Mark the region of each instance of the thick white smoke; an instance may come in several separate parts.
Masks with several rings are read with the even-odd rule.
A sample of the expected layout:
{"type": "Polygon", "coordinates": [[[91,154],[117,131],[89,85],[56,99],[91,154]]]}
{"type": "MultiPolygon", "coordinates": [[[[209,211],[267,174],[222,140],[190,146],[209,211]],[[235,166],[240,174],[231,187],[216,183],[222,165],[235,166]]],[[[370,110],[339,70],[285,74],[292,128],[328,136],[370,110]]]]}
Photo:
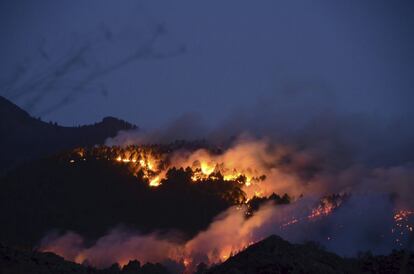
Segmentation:
{"type": "Polygon", "coordinates": [[[206,150],[176,152],[171,158],[172,166],[183,167],[190,166],[196,161],[224,163],[226,168],[255,176],[266,175],[265,181],[242,188],[250,197],[256,194],[267,196],[274,192],[280,195],[286,193],[295,198],[291,204],[274,206],[271,202],[264,205],[250,217],[246,218],[245,210],[239,206],[232,207],[217,217],[207,230],[201,232],[189,241],[183,242],[174,236],[168,237],[155,234],[147,235],[115,229],[91,245],[84,244],[82,237],[71,232],[59,237],[47,237],[42,241],[40,249],[53,251],[77,262],[85,262],[102,268],[116,262],[124,264],[133,259],[143,262],[162,262],[171,260],[190,268],[201,262],[210,264],[219,262],[249,245],[272,234],[277,234],[292,242],[318,241],[328,249],[347,256],[354,255],[359,251],[370,250],[376,253],[387,253],[393,248],[404,248],[403,238],[391,232],[396,228],[393,215],[397,209],[414,209],[414,183],[414,161],[410,153],[413,133],[399,134],[393,123],[372,123],[372,117],[359,116],[339,117],[334,113],[327,112],[310,117],[307,122],[295,123],[295,118],[287,117],[285,112],[259,111],[255,109],[250,112],[256,114],[231,117],[228,122],[211,131],[197,123],[197,119],[186,118],[164,129],[147,133],[137,132],[122,132],[117,137],[107,141],[107,145],[120,145],[150,143],[166,143],[179,139],[195,140],[204,137],[211,143],[225,149],[222,154],[213,154],[206,150]],[[351,197],[330,214],[310,220],[308,216],[321,198],[334,193],[348,193],[351,197]],[[240,134],[247,130],[255,134],[246,135],[240,134]]]}

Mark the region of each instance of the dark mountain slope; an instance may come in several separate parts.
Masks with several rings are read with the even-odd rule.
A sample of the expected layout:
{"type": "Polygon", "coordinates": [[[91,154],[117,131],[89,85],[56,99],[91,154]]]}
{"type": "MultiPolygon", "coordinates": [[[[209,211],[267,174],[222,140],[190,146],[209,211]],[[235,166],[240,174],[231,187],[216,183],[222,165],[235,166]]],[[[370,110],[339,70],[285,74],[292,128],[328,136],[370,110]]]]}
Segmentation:
{"type": "Polygon", "coordinates": [[[0,173],[9,168],[17,165],[28,160],[49,155],[65,149],[81,146],[91,146],[97,144],[103,144],[106,138],[115,136],[118,131],[137,127],[124,121],[110,117],[104,118],[101,122],[91,125],[76,127],[63,127],[56,124],[48,123],[32,117],[26,112],[3,97],[0,96],[0,145],[1,149],[0,160],[0,173]]]}
{"type": "Polygon", "coordinates": [[[351,273],[353,269],[351,262],[344,259],[332,253],[324,251],[313,244],[301,245],[295,245],[288,242],[277,236],[270,236],[270,237],[258,243],[251,246],[244,251],[232,257],[222,264],[208,271],[209,274],[250,273],[264,274],[265,273],[351,273]]]}
{"type": "Polygon", "coordinates": [[[277,236],[273,235],[260,242],[256,243],[245,250],[230,258],[225,262],[210,269],[198,272],[205,274],[279,274],[292,273],[362,273],[414,273],[414,254],[409,255],[401,251],[395,251],[389,255],[385,256],[374,256],[366,254],[357,258],[344,258],[325,250],[314,243],[300,244],[292,244],[277,236]]]}
{"type": "Polygon", "coordinates": [[[74,231],[92,240],[105,234],[109,230],[120,224],[124,224],[131,228],[144,232],[176,229],[189,236],[207,227],[214,217],[234,203],[226,194],[235,193],[239,184],[222,181],[212,183],[194,184],[189,173],[183,170],[170,170],[166,179],[161,186],[155,188],[148,186],[148,182],[141,177],[134,177],[125,164],[104,160],[82,160],[71,163],[66,159],[56,156],[24,164],[10,172],[0,180],[0,241],[9,245],[20,245],[32,247],[49,231],[53,229],[74,231]]]}

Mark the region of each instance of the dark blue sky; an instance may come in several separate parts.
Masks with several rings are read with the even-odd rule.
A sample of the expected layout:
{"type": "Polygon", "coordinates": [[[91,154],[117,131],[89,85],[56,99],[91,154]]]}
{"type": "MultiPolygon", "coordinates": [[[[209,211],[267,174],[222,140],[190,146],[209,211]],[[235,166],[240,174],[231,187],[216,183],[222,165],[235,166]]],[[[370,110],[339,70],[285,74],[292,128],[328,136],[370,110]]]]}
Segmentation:
{"type": "MultiPolygon", "coordinates": [[[[187,113],[197,113],[209,124],[215,124],[236,112],[254,112],[280,110],[281,114],[301,120],[328,109],[341,113],[367,113],[386,118],[412,114],[411,107],[414,97],[414,6],[411,1],[243,1],[239,0],[219,1],[177,1],[157,0],[135,1],[108,1],[98,0],[82,1],[26,1],[1,1],[0,6],[0,31],[2,40],[0,46],[0,79],[7,79],[19,64],[30,64],[28,76],[43,70],[46,62],[39,57],[41,47],[52,61],[62,58],[71,44],[80,45],[91,42],[104,28],[113,34],[111,42],[101,47],[98,41],[92,59],[99,63],[110,64],[149,40],[158,24],[163,23],[166,31],[153,46],[157,53],[171,52],[185,44],[186,52],[170,58],[142,58],[124,65],[118,69],[91,82],[91,90],[80,91],[66,103],[51,111],[46,111],[64,97],[67,91],[57,89],[32,103],[30,96],[16,96],[13,90],[0,89],[0,94],[11,99],[34,115],[41,115],[44,120],[53,120],[68,126],[94,122],[108,115],[119,117],[145,127],[156,127],[187,113]]],[[[70,85],[71,80],[81,76],[75,74],[74,78],[65,79],[64,85],[70,85]]]]}

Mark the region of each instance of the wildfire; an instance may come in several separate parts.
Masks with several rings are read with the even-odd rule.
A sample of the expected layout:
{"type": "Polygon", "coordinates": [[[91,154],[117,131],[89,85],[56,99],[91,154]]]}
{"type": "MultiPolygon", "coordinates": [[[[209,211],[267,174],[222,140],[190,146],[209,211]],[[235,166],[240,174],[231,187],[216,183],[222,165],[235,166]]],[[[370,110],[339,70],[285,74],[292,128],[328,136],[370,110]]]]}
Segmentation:
{"type": "Polygon", "coordinates": [[[153,178],[150,180],[149,186],[154,187],[158,187],[160,184],[160,180],[159,176],[157,176],[153,178]]]}
{"type": "Polygon", "coordinates": [[[318,206],[312,210],[310,214],[306,217],[309,219],[314,219],[320,217],[326,216],[331,214],[336,208],[340,207],[342,203],[346,200],[347,196],[346,194],[335,194],[337,195],[333,195],[322,198],[318,206]]]}
{"type": "MultiPolygon", "coordinates": [[[[127,146],[126,148],[101,146],[90,149],[80,148],[74,150],[69,162],[74,163],[80,159],[89,160],[87,159],[106,160],[127,165],[131,171],[133,175],[137,176],[140,172],[148,182],[148,186],[155,187],[160,186],[168,170],[172,168],[181,168],[185,169],[190,168],[192,173],[191,180],[196,183],[206,181],[215,181],[219,180],[237,182],[242,186],[246,188],[256,186],[267,177],[257,170],[249,167],[246,168],[235,166],[236,160],[232,165],[228,166],[224,161],[224,159],[220,159],[220,154],[212,154],[205,150],[197,150],[187,158],[178,157],[174,151],[154,146],[127,146]]],[[[255,188],[248,192],[255,196],[263,196],[263,191],[255,188]]]]}
{"type": "MultiPolygon", "coordinates": [[[[410,216],[414,214],[414,211],[408,210],[400,210],[395,213],[394,218],[395,222],[400,223],[403,221],[407,221],[410,216]]],[[[408,226],[407,224],[407,227],[411,228],[410,230],[412,231],[412,226],[408,226]]]]}
{"type": "Polygon", "coordinates": [[[74,163],[79,160],[83,160],[85,161],[90,159],[111,161],[122,164],[126,164],[130,169],[132,174],[136,176],[141,171],[144,179],[148,181],[149,186],[156,187],[160,185],[162,179],[160,175],[162,174],[161,166],[163,163],[165,155],[152,146],[130,146],[125,148],[100,146],[101,147],[95,147],[90,149],[80,148],[74,150],[69,161],[70,163],[74,163]]]}
{"type": "Polygon", "coordinates": [[[348,197],[348,194],[335,194],[328,196],[324,197],[320,200],[318,205],[315,208],[311,209],[310,213],[304,217],[300,218],[298,217],[292,216],[279,227],[283,229],[300,222],[307,221],[313,221],[332,214],[335,210],[339,208],[348,197]]]}
{"type": "Polygon", "coordinates": [[[209,163],[202,161],[200,167],[201,165],[201,171],[203,174],[208,176],[209,175],[215,170],[215,165],[212,163],[211,162],[209,163]]]}
{"type": "MultiPolygon", "coordinates": [[[[286,174],[277,173],[278,164],[287,160],[283,157],[279,158],[268,153],[258,154],[253,150],[263,151],[268,147],[253,143],[252,148],[244,146],[239,152],[232,148],[224,152],[197,148],[184,153],[178,148],[177,150],[166,147],[149,145],[145,146],[111,147],[102,146],[90,149],[76,149],[68,160],[72,166],[78,161],[86,161],[90,159],[94,159],[113,162],[117,165],[126,165],[133,175],[143,179],[151,187],[159,187],[166,182],[168,171],[181,168],[190,172],[191,180],[186,176],[190,183],[199,184],[221,182],[231,183],[240,188],[247,196],[237,200],[235,209],[241,217],[234,222],[229,222],[225,229],[238,228],[230,233],[228,239],[244,230],[239,227],[248,222],[246,232],[242,233],[236,241],[225,242],[221,234],[213,233],[208,237],[201,233],[199,247],[208,246],[212,239],[219,239],[219,245],[211,245],[205,254],[211,264],[227,260],[230,256],[243,250],[260,239],[256,239],[251,232],[269,218],[256,218],[261,204],[271,202],[269,190],[264,185],[269,182],[287,185],[296,182],[286,174]],[[251,160],[257,156],[257,161],[251,160]]],[[[306,207],[303,212],[290,213],[277,220],[275,227],[281,230],[306,222],[314,223],[332,214],[337,209],[342,206],[348,195],[344,194],[337,194],[324,197],[314,207],[306,207]]],[[[413,232],[413,226],[414,210],[400,210],[394,213],[394,226],[391,231],[396,237],[395,242],[402,247],[402,237],[413,232]]],[[[181,246],[179,250],[189,248],[189,252],[183,252],[178,257],[170,258],[182,263],[186,268],[194,266],[196,260],[191,245],[181,246]]],[[[280,205],[290,203],[290,198],[287,194],[285,198],[276,195],[274,201],[280,205]]],[[[211,230],[222,234],[224,229],[211,230]]],[[[325,238],[330,241],[334,238],[330,235],[325,238]]],[[[79,261],[84,261],[85,257],[78,257],[79,261]]]]}

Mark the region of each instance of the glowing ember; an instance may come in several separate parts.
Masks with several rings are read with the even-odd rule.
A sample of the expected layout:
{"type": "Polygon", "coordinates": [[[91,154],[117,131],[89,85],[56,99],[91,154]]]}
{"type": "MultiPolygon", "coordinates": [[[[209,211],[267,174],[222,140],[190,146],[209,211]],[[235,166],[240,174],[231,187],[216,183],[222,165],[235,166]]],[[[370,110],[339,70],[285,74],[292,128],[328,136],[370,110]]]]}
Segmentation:
{"type": "Polygon", "coordinates": [[[311,213],[308,217],[310,219],[319,218],[317,217],[325,216],[329,215],[333,210],[335,207],[331,204],[322,205],[319,205],[317,208],[313,209],[311,213]]]}
{"type": "MultiPolygon", "coordinates": [[[[290,217],[290,219],[283,223],[280,227],[283,229],[300,222],[307,221],[313,221],[323,217],[325,217],[331,214],[338,208],[339,208],[348,197],[348,194],[337,194],[328,196],[322,198],[317,206],[311,210],[311,211],[306,217],[302,218],[298,218],[294,216],[290,217]]],[[[329,236],[329,241],[331,238],[329,236]]]]}
{"type": "Polygon", "coordinates": [[[339,194],[336,195],[328,196],[321,199],[320,203],[317,207],[313,209],[309,215],[306,217],[309,219],[313,219],[329,215],[337,208],[340,207],[344,200],[346,200],[347,196],[348,195],[342,194],[343,195],[339,194]]]}
{"type": "Polygon", "coordinates": [[[297,223],[299,222],[299,219],[298,219],[294,217],[291,217],[293,218],[289,221],[281,225],[281,228],[284,228],[297,223]]]}
{"type": "Polygon", "coordinates": [[[394,221],[394,226],[391,231],[391,233],[395,235],[395,239],[394,240],[396,244],[402,247],[404,245],[405,239],[403,239],[409,235],[409,234],[413,233],[414,223],[414,211],[412,210],[398,210],[400,211],[396,211],[393,217],[394,221]]]}

